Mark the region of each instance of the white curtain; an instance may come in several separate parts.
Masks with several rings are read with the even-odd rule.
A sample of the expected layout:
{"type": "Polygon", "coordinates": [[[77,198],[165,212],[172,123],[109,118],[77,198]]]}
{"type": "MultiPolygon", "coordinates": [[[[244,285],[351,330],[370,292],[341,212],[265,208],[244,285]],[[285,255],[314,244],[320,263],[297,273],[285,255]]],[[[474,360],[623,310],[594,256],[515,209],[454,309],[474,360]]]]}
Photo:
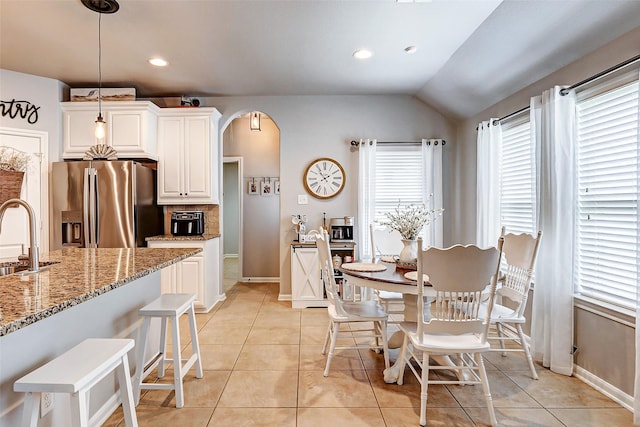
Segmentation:
{"type": "Polygon", "coordinates": [[[531,340],[534,359],[541,360],[544,366],[559,374],[571,375],[573,367],[572,345],[573,341],[573,281],[574,225],[575,178],[574,149],[576,144],[575,129],[575,92],[571,91],[565,96],[560,95],[561,87],[557,86],[531,99],[531,124],[536,146],[537,188],[537,215],[538,227],[543,233],[535,274],[536,278],[533,299],[531,340]]]}
{"type": "Polygon", "coordinates": [[[477,179],[476,244],[481,247],[488,247],[496,245],[501,232],[500,198],[499,191],[500,186],[499,177],[499,166],[501,162],[502,129],[498,120],[492,119],[479,123],[477,138],[477,158],[476,165],[477,179]]]}
{"type": "Polygon", "coordinates": [[[377,141],[374,139],[360,139],[358,149],[359,158],[358,179],[358,219],[357,223],[359,235],[359,258],[372,256],[372,252],[370,239],[369,226],[375,220],[375,191],[376,161],[376,151],[377,141]]]}
{"type": "MultiPolygon", "coordinates": [[[[635,349],[635,374],[634,397],[634,424],[640,425],[640,314],[640,230],[640,226],[637,227],[636,242],[636,265],[639,266],[636,270],[636,284],[636,327],[635,332],[636,336],[635,349]]],[[[638,107],[638,123],[639,123],[637,135],[637,148],[636,152],[637,158],[637,192],[640,193],[640,101],[638,107]]],[[[637,220],[637,224],[640,224],[640,204],[638,201],[636,207],[638,213],[637,220]]],[[[640,92],[640,84],[639,91],[640,92]]]]}
{"type": "MultiPolygon", "coordinates": [[[[442,156],[442,152],[444,141],[440,139],[422,139],[423,180],[424,185],[423,192],[423,202],[428,209],[439,209],[443,207],[442,156]]],[[[425,240],[430,246],[443,247],[443,218],[439,217],[425,228],[425,240]]]]}

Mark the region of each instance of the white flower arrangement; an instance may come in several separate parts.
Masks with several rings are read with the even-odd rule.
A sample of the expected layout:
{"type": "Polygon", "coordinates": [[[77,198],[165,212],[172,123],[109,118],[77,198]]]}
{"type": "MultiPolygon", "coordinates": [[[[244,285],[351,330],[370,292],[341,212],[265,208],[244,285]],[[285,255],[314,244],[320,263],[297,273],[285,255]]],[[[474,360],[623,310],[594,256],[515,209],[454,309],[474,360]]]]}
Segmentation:
{"type": "Polygon", "coordinates": [[[443,214],[444,209],[427,209],[424,204],[418,205],[409,204],[403,208],[399,203],[394,212],[388,212],[385,214],[388,220],[382,224],[399,232],[405,240],[415,240],[422,230],[424,226],[429,224],[443,214]]]}
{"type": "Polygon", "coordinates": [[[10,147],[0,147],[0,170],[10,171],[17,172],[26,172],[27,170],[29,160],[29,156],[28,154],[14,149],[10,147]]]}

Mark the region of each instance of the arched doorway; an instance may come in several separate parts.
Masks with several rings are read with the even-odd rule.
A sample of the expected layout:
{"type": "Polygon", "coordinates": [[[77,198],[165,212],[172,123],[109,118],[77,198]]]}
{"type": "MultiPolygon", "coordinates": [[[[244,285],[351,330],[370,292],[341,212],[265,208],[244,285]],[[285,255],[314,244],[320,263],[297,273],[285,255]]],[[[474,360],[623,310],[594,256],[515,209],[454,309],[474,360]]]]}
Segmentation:
{"type": "Polygon", "coordinates": [[[268,115],[258,111],[260,122],[259,130],[251,130],[252,112],[239,112],[234,117],[222,132],[223,174],[222,220],[223,254],[225,270],[225,287],[234,285],[234,281],[253,282],[279,282],[279,229],[280,213],[279,186],[280,132],[278,127],[268,115]]]}

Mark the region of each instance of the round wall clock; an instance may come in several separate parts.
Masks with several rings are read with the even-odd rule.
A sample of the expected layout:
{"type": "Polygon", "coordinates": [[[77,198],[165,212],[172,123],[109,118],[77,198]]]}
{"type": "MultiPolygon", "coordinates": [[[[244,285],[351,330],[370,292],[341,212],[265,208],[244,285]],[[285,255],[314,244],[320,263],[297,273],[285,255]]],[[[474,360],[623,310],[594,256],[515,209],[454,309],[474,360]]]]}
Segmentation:
{"type": "Polygon", "coordinates": [[[346,176],[343,167],[335,160],[328,158],[320,158],[311,162],[306,169],[303,176],[303,183],[308,193],[314,197],[321,199],[329,199],[339,194],[344,188],[346,181],[346,176]]]}

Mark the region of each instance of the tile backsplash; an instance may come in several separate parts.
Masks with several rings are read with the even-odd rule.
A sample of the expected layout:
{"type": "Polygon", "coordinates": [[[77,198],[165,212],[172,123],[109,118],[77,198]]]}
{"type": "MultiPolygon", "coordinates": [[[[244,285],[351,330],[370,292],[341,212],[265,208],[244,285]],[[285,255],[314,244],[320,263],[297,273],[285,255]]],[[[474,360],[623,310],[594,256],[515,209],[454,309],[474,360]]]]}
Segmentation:
{"type": "Polygon", "coordinates": [[[219,205],[168,205],[164,207],[164,234],[170,234],[171,214],[174,211],[183,211],[187,212],[194,211],[204,211],[204,234],[220,234],[219,217],[219,205]]]}

